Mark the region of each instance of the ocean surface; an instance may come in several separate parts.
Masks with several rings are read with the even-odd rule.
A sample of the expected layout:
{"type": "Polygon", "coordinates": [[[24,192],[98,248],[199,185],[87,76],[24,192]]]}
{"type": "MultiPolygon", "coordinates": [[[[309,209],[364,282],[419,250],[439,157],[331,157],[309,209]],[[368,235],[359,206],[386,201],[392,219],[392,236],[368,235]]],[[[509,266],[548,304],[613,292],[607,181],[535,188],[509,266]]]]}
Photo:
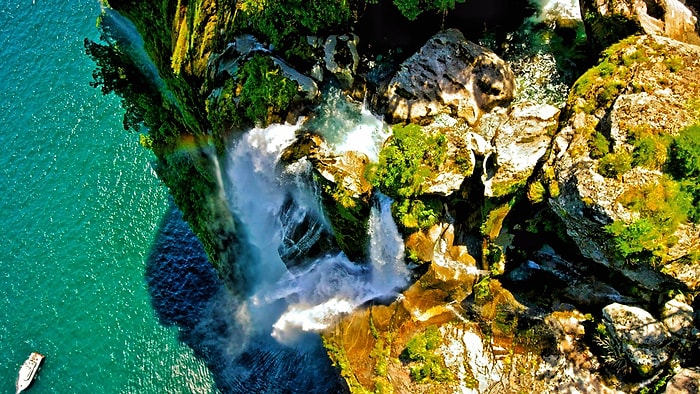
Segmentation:
{"type": "Polygon", "coordinates": [[[138,144],[138,136],[123,131],[118,97],[103,95],[89,85],[94,64],[84,53],[83,38],[99,39],[96,20],[100,12],[99,0],[3,0],[0,6],[0,274],[0,393],[13,393],[19,367],[32,351],[40,351],[47,357],[30,393],[207,393],[218,392],[205,364],[178,337],[177,321],[164,319],[174,302],[168,283],[152,275],[169,271],[154,244],[170,213],[167,191],[157,179],[152,168],[152,155],[138,144]]]}

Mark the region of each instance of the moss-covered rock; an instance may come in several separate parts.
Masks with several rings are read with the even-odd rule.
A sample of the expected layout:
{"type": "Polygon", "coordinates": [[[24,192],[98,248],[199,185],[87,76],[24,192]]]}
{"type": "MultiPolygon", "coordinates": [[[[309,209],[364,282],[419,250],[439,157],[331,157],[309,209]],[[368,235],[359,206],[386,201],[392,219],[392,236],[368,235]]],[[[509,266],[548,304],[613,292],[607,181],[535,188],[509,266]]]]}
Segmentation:
{"type": "MultiPolygon", "coordinates": [[[[649,155],[644,151],[664,145],[663,139],[683,134],[684,127],[695,122],[697,115],[691,107],[700,90],[696,77],[700,71],[700,48],[661,37],[633,36],[614,45],[606,50],[599,64],[581,76],[572,89],[561,128],[555,140],[553,151],[545,171],[553,175],[559,190],[558,197],[549,199],[550,205],[566,224],[567,231],[585,256],[621,271],[648,290],[678,286],[678,282],[661,274],[659,268],[684,256],[692,256],[700,245],[688,239],[697,239],[698,228],[686,219],[682,194],[675,181],[662,173],[663,150],[649,155]],[[675,66],[669,68],[668,59],[674,59],[675,66]],[[653,202],[653,207],[644,205],[643,201],[653,202]],[[640,250],[626,248],[633,245],[640,250]]],[[[677,276],[689,286],[695,286],[692,282],[677,276]]]]}

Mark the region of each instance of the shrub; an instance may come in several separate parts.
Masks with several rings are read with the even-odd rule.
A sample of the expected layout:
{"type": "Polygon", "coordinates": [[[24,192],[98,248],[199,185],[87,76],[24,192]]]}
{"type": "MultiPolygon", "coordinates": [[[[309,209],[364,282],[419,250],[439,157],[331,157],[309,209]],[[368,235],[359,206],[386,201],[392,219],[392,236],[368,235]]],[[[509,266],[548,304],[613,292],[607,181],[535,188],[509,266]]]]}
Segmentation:
{"type": "Polygon", "coordinates": [[[606,136],[599,132],[594,132],[591,137],[589,141],[590,155],[591,158],[596,159],[600,158],[604,156],[609,153],[609,147],[610,143],[606,136]]]}
{"type": "Polygon", "coordinates": [[[244,1],[243,3],[252,3],[250,7],[246,8],[243,13],[252,29],[260,36],[264,37],[275,49],[288,49],[299,36],[313,35],[334,30],[344,30],[350,20],[351,15],[350,2],[343,0],[309,1],[297,0],[268,0],[263,2],[255,1],[244,1]]]}
{"type": "Polygon", "coordinates": [[[640,219],[630,224],[626,224],[620,221],[617,221],[605,227],[605,231],[612,235],[616,252],[626,261],[630,263],[636,263],[644,261],[649,261],[654,262],[654,257],[659,257],[665,249],[662,235],[649,219],[640,219]]]}
{"type": "Polygon", "coordinates": [[[395,217],[399,219],[399,225],[406,231],[411,231],[430,227],[437,223],[442,211],[442,204],[437,198],[430,198],[428,199],[401,199],[395,202],[392,206],[392,212],[395,217]]]}
{"type": "Polygon", "coordinates": [[[700,124],[695,124],[683,130],[672,142],[670,148],[670,171],[677,179],[688,178],[695,178],[700,177],[700,124]]]}
{"type": "Polygon", "coordinates": [[[696,223],[700,223],[700,124],[695,124],[681,131],[679,135],[675,137],[670,145],[669,164],[668,162],[669,171],[674,178],[679,182],[681,191],[684,193],[689,201],[688,218],[696,223]]]}
{"type": "Polygon", "coordinates": [[[598,164],[598,172],[605,177],[621,179],[622,175],[632,168],[632,158],[628,152],[624,151],[622,151],[615,153],[609,153],[601,158],[598,164]]]}
{"type": "Polygon", "coordinates": [[[240,86],[238,112],[253,123],[267,123],[270,115],[287,109],[291,103],[297,91],[297,83],[283,76],[278,66],[268,57],[256,54],[243,64],[237,75],[240,86]]]}
{"type": "Polygon", "coordinates": [[[423,193],[426,179],[439,165],[446,157],[446,137],[442,134],[434,136],[424,133],[420,126],[413,124],[409,124],[405,126],[397,125],[393,126],[393,135],[380,153],[378,164],[370,175],[370,179],[374,186],[378,187],[385,193],[394,198],[403,198],[414,197],[423,193]]]}
{"type": "Polygon", "coordinates": [[[415,363],[410,369],[411,378],[416,381],[432,380],[439,381],[447,381],[451,379],[451,375],[445,366],[443,360],[434,352],[441,343],[441,338],[436,326],[430,325],[424,332],[413,337],[407,344],[400,357],[405,362],[413,362],[415,363]]]}
{"type": "Polygon", "coordinates": [[[643,218],[648,218],[651,223],[655,225],[661,234],[669,236],[674,232],[679,224],[686,221],[688,212],[690,208],[687,194],[681,191],[679,183],[671,179],[667,176],[663,176],[658,181],[639,188],[631,188],[621,195],[618,201],[628,209],[640,213],[643,218]]]}
{"type": "Polygon", "coordinates": [[[456,3],[462,3],[466,0],[393,0],[394,4],[404,17],[413,22],[424,10],[436,12],[444,13],[455,8],[456,3]]]}

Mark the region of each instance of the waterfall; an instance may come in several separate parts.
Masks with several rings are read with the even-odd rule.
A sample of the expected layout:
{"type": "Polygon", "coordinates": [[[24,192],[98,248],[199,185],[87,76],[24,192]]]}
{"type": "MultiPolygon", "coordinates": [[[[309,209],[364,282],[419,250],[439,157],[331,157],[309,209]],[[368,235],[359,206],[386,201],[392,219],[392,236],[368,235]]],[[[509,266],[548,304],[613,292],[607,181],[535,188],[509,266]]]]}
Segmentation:
{"type": "Polygon", "coordinates": [[[373,287],[381,293],[389,295],[405,286],[410,274],[408,267],[403,263],[405,249],[402,238],[394,221],[391,212],[391,205],[393,201],[390,197],[376,192],[376,201],[371,210],[369,222],[370,242],[370,255],[372,270],[371,280],[373,287]]]}
{"type": "Polygon", "coordinates": [[[166,99],[181,111],[181,107],[161,77],[156,66],[146,51],[143,39],[133,23],[133,22],[116,11],[107,7],[103,7],[101,18],[99,22],[108,39],[115,41],[116,46],[124,52],[138,68],[141,72],[153,85],[162,95],[166,99]]]}
{"type": "MultiPolygon", "coordinates": [[[[399,290],[407,285],[409,273],[404,261],[404,244],[390,213],[391,199],[377,192],[369,220],[369,261],[351,262],[342,252],[332,249],[318,255],[304,256],[321,236],[333,231],[323,216],[319,197],[313,189],[310,164],[304,160],[291,165],[280,163],[281,153],[295,140],[295,133],[302,125],[277,125],[264,128],[255,128],[244,134],[230,151],[227,169],[228,194],[232,211],[241,223],[239,231],[251,250],[247,255],[251,261],[237,261],[239,265],[245,266],[253,293],[248,300],[244,300],[237,313],[242,321],[248,321],[259,332],[269,332],[282,343],[292,343],[306,331],[317,331],[326,328],[344,314],[371,300],[398,296],[399,290]],[[281,257],[291,255],[304,260],[303,264],[287,266],[281,257]],[[290,242],[289,234],[296,234],[294,242],[290,242]]],[[[340,120],[333,122],[321,115],[311,121],[313,128],[323,124],[326,136],[337,153],[356,148],[376,158],[386,129],[382,122],[359,107],[348,106],[346,101],[338,112],[326,109],[340,120]],[[363,146],[349,144],[360,135],[364,135],[363,146]]]]}
{"type": "Polygon", "coordinates": [[[336,153],[341,154],[348,151],[354,151],[366,154],[371,161],[376,162],[382,145],[390,133],[386,124],[368,110],[364,104],[360,105],[347,99],[341,90],[331,87],[325,92],[323,101],[316,111],[315,116],[304,125],[310,130],[322,136],[324,140],[336,153]]]}

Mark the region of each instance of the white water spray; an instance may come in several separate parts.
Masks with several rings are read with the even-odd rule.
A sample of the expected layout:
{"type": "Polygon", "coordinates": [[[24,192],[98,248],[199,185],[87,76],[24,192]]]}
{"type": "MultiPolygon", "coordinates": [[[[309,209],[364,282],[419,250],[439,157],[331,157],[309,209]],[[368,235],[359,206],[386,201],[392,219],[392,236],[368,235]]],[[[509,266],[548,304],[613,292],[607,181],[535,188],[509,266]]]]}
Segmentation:
{"type": "MultiPolygon", "coordinates": [[[[265,129],[253,129],[244,135],[231,152],[231,162],[228,169],[232,210],[241,222],[255,261],[237,262],[244,264],[254,282],[251,286],[255,294],[240,307],[260,333],[271,330],[273,336],[282,342],[292,342],[304,331],[319,331],[336,322],[339,317],[372,300],[393,297],[408,283],[409,271],[404,262],[404,244],[390,213],[391,199],[378,194],[369,219],[370,262],[352,262],[342,253],[328,254],[293,269],[287,269],[280,255],[285,254],[290,245],[285,244],[284,234],[292,227],[301,223],[301,218],[320,217],[301,239],[314,239],[316,231],[332,231],[322,216],[318,199],[299,178],[308,177],[308,167],[301,165],[284,167],[278,162],[283,150],[293,142],[298,125],[273,125],[265,129]]],[[[336,151],[343,151],[352,145],[346,141],[355,138],[365,123],[371,123],[363,134],[370,137],[362,141],[370,146],[354,146],[366,153],[378,152],[377,130],[384,132],[384,125],[373,116],[369,119],[363,116],[353,118],[358,122],[339,122],[349,133],[342,138],[342,131],[332,129],[336,151]]]]}

